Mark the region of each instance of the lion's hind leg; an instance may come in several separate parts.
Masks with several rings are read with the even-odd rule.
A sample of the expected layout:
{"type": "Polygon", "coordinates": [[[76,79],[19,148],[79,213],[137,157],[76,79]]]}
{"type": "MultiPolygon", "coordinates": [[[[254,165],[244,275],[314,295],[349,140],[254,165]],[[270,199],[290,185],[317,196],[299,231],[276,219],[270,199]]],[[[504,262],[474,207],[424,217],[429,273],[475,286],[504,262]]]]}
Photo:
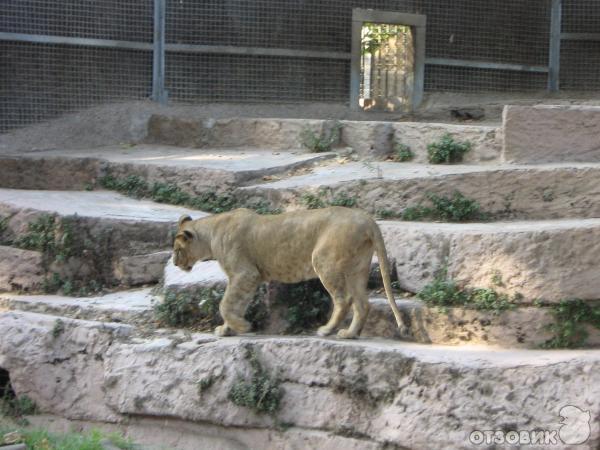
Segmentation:
{"type": "Polygon", "coordinates": [[[247,307],[253,298],[257,288],[261,281],[258,274],[245,274],[230,278],[228,285],[223,298],[219,306],[220,313],[224,321],[223,325],[216,327],[215,334],[219,336],[224,336],[245,333],[251,330],[251,325],[244,317],[247,307]]]}
{"type": "Polygon", "coordinates": [[[333,308],[331,316],[328,322],[319,328],[317,332],[318,336],[326,336],[332,333],[335,328],[344,320],[350,307],[350,298],[343,275],[338,273],[334,264],[314,256],[313,259],[313,266],[323,285],[331,297],[333,304],[333,308]]]}
{"type": "Polygon", "coordinates": [[[368,269],[355,273],[346,275],[347,291],[350,293],[353,312],[353,317],[349,328],[338,330],[338,337],[350,339],[359,337],[367,319],[370,307],[367,290],[367,286],[369,274],[368,269]]]}

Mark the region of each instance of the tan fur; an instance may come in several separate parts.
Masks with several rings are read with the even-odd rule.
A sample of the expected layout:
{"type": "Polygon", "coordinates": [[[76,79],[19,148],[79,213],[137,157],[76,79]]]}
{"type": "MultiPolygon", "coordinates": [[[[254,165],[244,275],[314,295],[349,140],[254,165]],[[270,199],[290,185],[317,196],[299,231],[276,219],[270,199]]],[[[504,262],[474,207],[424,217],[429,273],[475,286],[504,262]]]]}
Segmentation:
{"type": "Polygon", "coordinates": [[[229,278],[229,282],[219,309],[225,323],[214,331],[219,336],[250,331],[250,325],[244,318],[246,308],[260,283],[270,281],[293,283],[318,277],[331,296],[334,306],[330,320],[317,331],[320,336],[331,334],[345,317],[349,308],[353,307],[353,317],[350,327],[339,331],[338,336],[345,338],[358,337],[365,323],[369,309],[367,284],[373,252],[377,252],[387,297],[399,327],[404,332],[405,328],[392,294],[386,251],[379,227],[370,216],[358,210],[339,207],[291,212],[279,215],[261,216],[246,208],[193,221],[187,216],[181,217],[174,245],[174,263],[183,270],[190,270],[195,262],[216,259],[229,278]]]}

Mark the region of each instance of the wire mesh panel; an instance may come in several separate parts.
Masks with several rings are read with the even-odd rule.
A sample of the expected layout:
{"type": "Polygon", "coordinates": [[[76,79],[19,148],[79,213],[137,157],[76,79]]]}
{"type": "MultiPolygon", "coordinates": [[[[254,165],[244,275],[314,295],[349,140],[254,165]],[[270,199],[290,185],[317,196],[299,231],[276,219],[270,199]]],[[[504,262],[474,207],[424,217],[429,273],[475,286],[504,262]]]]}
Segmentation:
{"type": "MultiPolygon", "coordinates": [[[[570,90],[595,90],[600,89],[600,40],[569,40],[562,40],[561,50],[560,88],[570,90]]],[[[600,2],[596,0],[563,0],[562,32],[571,34],[592,33],[600,33],[600,2]]]]}
{"type": "Polygon", "coordinates": [[[130,50],[100,49],[63,45],[53,45],[0,41],[0,53],[3,59],[0,68],[0,129],[7,130],[60,115],[66,112],[106,103],[143,98],[148,96],[151,87],[152,69],[152,53],[130,50]]]}
{"type": "Polygon", "coordinates": [[[325,101],[338,101],[347,97],[349,80],[345,61],[333,60],[320,60],[264,56],[196,54],[169,52],[166,59],[166,82],[169,92],[169,98],[174,101],[191,102],[205,101],[210,102],[254,102],[325,101]]]}
{"type": "Polygon", "coordinates": [[[121,1],[113,0],[91,1],[70,0],[62,1],[24,0],[1,0],[0,5],[0,32],[30,35],[41,41],[59,37],[67,43],[58,44],[25,42],[13,40],[0,40],[0,132],[26,125],[61,115],[67,112],[107,103],[147,98],[151,93],[152,80],[153,0],[137,0],[121,1]],[[146,51],[76,45],[79,38],[140,42],[149,43],[146,51]]]}
{"type": "Polygon", "coordinates": [[[45,35],[77,37],[131,41],[142,41],[151,42],[153,38],[153,0],[100,0],[96,1],[84,0],[1,0],[0,5],[0,31],[6,32],[45,35]]]}

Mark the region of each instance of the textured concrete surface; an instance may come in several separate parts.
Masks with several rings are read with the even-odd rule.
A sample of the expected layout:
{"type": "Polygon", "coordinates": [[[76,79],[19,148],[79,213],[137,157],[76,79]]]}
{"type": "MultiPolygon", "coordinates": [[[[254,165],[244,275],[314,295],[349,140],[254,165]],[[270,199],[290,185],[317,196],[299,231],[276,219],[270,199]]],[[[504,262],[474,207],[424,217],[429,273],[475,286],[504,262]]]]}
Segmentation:
{"type": "Polygon", "coordinates": [[[600,161],[600,107],[596,106],[560,106],[541,105],[537,106],[506,106],[503,115],[503,126],[504,142],[503,155],[505,160],[520,163],[538,163],[572,161],[589,161],[596,162],[600,161]]]}
{"type": "Polygon", "coordinates": [[[0,291],[24,291],[37,290],[41,288],[44,282],[45,272],[42,265],[42,256],[40,252],[19,249],[7,246],[0,246],[0,291]]]}
{"type": "Polygon", "coordinates": [[[68,297],[56,295],[21,295],[5,293],[0,295],[0,309],[26,311],[78,319],[123,322],[133,324],[146,323],[153,320],[152,307],[156,300],[150,288],[137,290],[123,291],[92,297],[68,297]]]}
{"type": "MultiPolygon", "coordinates": [[[[371,448],[387,448],[391,445],[414,449],[470,449],[469,436],[473,430],[560,430],[560,409],[570,404],[590,413],[589,438],[579,449],[595,449],[600,442],[600,424],[596,419],[600,414],[600,350],[550,351],[496,350],[474,346],[464,347],[444,347],[374,340],[344,341],[307,337],[236,337],[220,339],[203,334],[134,338],[130,327],[66,319],[62,333],[53,333],[56,318],[32,313],[7,312],[0,315],[0,367],[8,370],[17,395],[29,395],[43,411],[76,420],[121,422],[127,417],[165,418],[237,429],[239,438],[244,439],[243,429],[275,430],[280,423],[288,423],[294,430],[319,431],[319,441],[330,445],[337,436],[357,437],[371,448]],[[280,378],[282,392],[281,407],[272,417],[234,404],[229,398],[229,391],[239,379],[252,376],[247,351],[253,352],[268,375],[280,378]],[[198,382],[211,378],[213,384],[199,392],[198,382]]],[[[255,448],[251,432],[243,442],[250,448],[255,448]]],[[[556,448],[568,448],[557,439],[556,448]]]]}
{"type": "Polygon", "coordinates": [[[446,265],[448,276],[462,285],[473,288],[490,288],[513,295],[519,293],[523,298],[518,301],[527,303],[537,299],[552,302],[573,298],[591,300],[598,299],[600,280],[596,275],[600,262],[600,219],[535,221],[521,222],[498,222],[486,224],[455,224],[382,221],[380,225],[385,239],[389,257],[395,260],[398,278],[401,286],[408,291],[417,292],[433,279],[437,271],[446,265]],[[501,279],[501,284],[494,282],[494,278],[501,279]]]}
{"type": "Polygon", "coordinates": [[[372,213],[383,211],[400,214],[406,207],[429,203],[428,194],[452,196],[455,191],[460,191],[465,197],[477,201],[484,212],[491,214],[493,220],[529,220],[600,217],[600,193],[597,188],[597,181],[600,176],[600,165],[593,163],[582,163],[531,165],[489,165],[485,166],[465,165],[437,166],[386,162],[376,163],[349,163],[341,165],[326,165],[315,169],[310,173],[259,185],[249,186],[239,190],[242,196],[255,199],[260,198],[267,199],[276,206],[291,208],[302,204],[302,196],[306,193],[322,196],[324,200],[331,200],[343,195],[355,199],[358,206],[372,213]]]}
{"type": "Polygon", "coordinates": [[[0,189],[0,204],[19,209],[28,209],[54,213],[64,216],[76,215],[81,217],[160,222],[176,222],[181,215],[189,214],[196,218],[205,217],[206,213],[175,206],[155,203],[150,201],[133,199],[114,192],[106,191],[81,192],[75,191],[41,191],[6,189],[0,189]]]}

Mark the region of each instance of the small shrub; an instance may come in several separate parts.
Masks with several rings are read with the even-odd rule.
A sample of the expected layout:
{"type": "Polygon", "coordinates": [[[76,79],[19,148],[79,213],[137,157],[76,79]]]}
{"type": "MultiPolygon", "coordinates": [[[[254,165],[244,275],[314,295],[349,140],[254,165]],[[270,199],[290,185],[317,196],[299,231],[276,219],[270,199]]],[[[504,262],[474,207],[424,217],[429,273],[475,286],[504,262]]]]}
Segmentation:
{"type": "Polygon", "coordinates": [[[195,325],[207,328],[212,327],[219,323],[219,317],[218,306],[223,294],[223,290],[205,288],[200,290],[194,294],[183,292],[178,293],[173,291],[166,291],[163,303],[157,303],[154,307],[154,312],[157,319],[162,325],[177,327],[183,327],[195,325]]]}
{"type": "Polygon", "coordinates": [[[410,161],[414,159],[414,152],[410,148],[410,147],[404,144],[400,143],[396,143],[394,146],[394,151],[392,157],[393,160],[397,162],[406,162],[410,161]]]}
{"type": "Polygon", "coordinates": [[[280,214],[283,212],[281,208],[273,208],[270,203],[264,200],[259,200],[259,201],[245,205],[248,208],[253,210],[259,214],[264,215],[275,215],[280,214]]]}
{"type": "Polygon", "coordinates": [[[317,195],[310,193],[304,193],[301,198],[301,200],[305,205],[309,209],[319,209],[324,208],[327,206],[321,197],[317,195]]]}
{"type": "Polygon", "coordinates": [[[399,214],[391,210],[385,209],[378,209],[375,213],[376,217],[379,219],[389,219],[399,217],[399,214]]]}
{"type": "Polygon", "coordinates": [[[99,184],[106,189],[113,190],[135,198],[140,198],[149,196],[150,192],[150,188],[147,182],[137,175],[128,175],[126,178],[118,179],[111,175],[107,175],[99,179],[99,184]]]}
{"type": "Polygon", "coordinates": [[[488,220],[488,215],[480,210],[481,208],[477,201],[468,198],[458,191],[455,191],[451,197],[441,196],[431,193],[427,193],[427,199],[431,202],[431,206],[427,206],[419,205],[405,208],[401,215],[402,219],[408,221],[436,220],[450,222],[457,222],[478,221],[488,220]]]}
{"type": "Polygon", "coordinates": [[[428,156],[429,162],[433,164],[447,164],[461,162],[465,153],[471,149],[472,145],[469,141],[462,142],[458,142],[449,134],[445,134],[440,140],[439,142],[432,143],[427,146],[428,156]]]}
{"type": "Polygon", "coordinates": [[[544,348],[552,349],[563,348],[574,348],[581,347],[589,335],[585,328],[585,324],[589,324],[600,329],[600,305],[597,304],[593,305],[580,299],[573,299],[571,300],[562,300],[559,304],[551,306],[555,322],[547,328],[555,335],[541,346],[544,348]]]}
{"type": "Polygon", "coordinates": [[[280,402],[283,395],[279,379],[269,374],[260,362],[256,353],[251,347],[246,347],[246,359],[250,362],[252,373],[250,379],[245,379],[240,376],[232,386],[229,393],[229,398],[235,405],[246,407],[251,409],[258,413],[265,413],[273,415],[280,409],[280,402]]]}
{"type": "Polygon", "coordinates": [[[330,206],[338,206],[350,208],[353,208],[357,206],[357,201],[356,197],[352,197],[348,196],[345,192],[341,192],[332,199],[329,203],[330,206]]]}
{"type": "Polygon", "coordinates": [[[56,226],[56,217],[49,214],[43,214],[32,222],[28,224],[28,231],[19,237],[13,242],[16,247],[28,250],[33,250],[48,254],[54,254],[56,246],[55,238],[56,226]]]}
{"type": "Polygon", "coordinates": [[[219,194],[213,191],[209,191],[199,195],[199,196],[191,198],[187,206],[204,211],[214,213],[220,213],[232,210],[238,207],[238,202],[232,194],[219,194]]]}
{"type": "MultiPolygon", "coordinates": [[[[105,434],[97,430],[93,430],[83,433],[72,433],[60,434],[48,432],[47,430],[26,428],[14,431],[10,433],[11,437],[10,442],[14,444],[21,443],[26,444],[28,449],[37,450],[103,450],[106,448],[103,442],[107,441],[116,447],[122,450],[134,450],[138,448],[135,444],[119,435],[114,433],[105,434]]],[[[2,438],[0,435],[0,445],[2,445],[2,438]]]]}
{"type": "MultiPolygon", "coordinates": [[[[210,330],[222,322],[219,310],[219,305],[225,291],[220,288],[202,288],[192,292],[184,292],[166,291],[163,302],[154,305],[154,313],[157,320],[161,325],[175,327],[191,327],[202,330],[210,330]]],[[[267,308],[263,300],[265,289],[261,287],[248,307],[246,312],[245,317],[252,325],[255,330],[264,327],[268,318],[267,308]]]]}
{"type": "Polygon", "coordinates": [[[444,308],[449,307],[463,306],[468,308],[498,312],[514,308],[515,302],[519,297],[517,293],[512,299],[506,294],[501,294],[490,288],[484,288],[466,289],[461,287],[453,280],[447,278],[447,268],[442,268],[435,277],[433,281],[425,286],[417,295],[421,299],[428,305],[444,308]]]}
{"type": "Polygon", "coordinates": [[[287,307],[284,317],[288,326],[286,332],[295,334],[312,329],[322,324],[327,321],[331,303],[330,297],[326,292],[320,281],[316,280],[294,284],[283,284],[278,298],[278,302],[287,307]]]}
{"type": "Polygon", "coordinates": [[[63,320],[62,321],[60,318],[55,320],[54,325],[52,331],[52,335],[55,339],[57,338],[64,332],[65,328],[63,320]]]}
{"type": "Polygon", "coordinates": [[[217,377],[213,375],[204,378],[198,381],[197,384],[198,393],[200,396],[211,387],[217,379],[217,377]]]}
{"type": "Polygon", "coordinates": [[[154,183],[151,190],[151,196],[152,200],[161,203],[180,205],[188,204],[190,201],[190,195],[181,190],[179,187],[173,184],[158,183],[154,183]]]}
{"type": "Polygon", "coordinates": [[[26,415],[33,415],[37,413],[37,406],[33,400],[26,395],[18,396],[20,397],[11,396],[8,390],[0,400],[0,416],[4,416],[16,418],[20,418],[26,415]]]}
{"type": "Polygon", "coordinates": [[[338,142],[340,137],[340,131],[342,127],[341,123],[336,121],[332,126],[330,130],[322,130],[319,135],[315,134],[307,125],[300,133],[300,140],[303,146],[312,152],[327,152],[331,150],[332,146],[338,142]]]}

